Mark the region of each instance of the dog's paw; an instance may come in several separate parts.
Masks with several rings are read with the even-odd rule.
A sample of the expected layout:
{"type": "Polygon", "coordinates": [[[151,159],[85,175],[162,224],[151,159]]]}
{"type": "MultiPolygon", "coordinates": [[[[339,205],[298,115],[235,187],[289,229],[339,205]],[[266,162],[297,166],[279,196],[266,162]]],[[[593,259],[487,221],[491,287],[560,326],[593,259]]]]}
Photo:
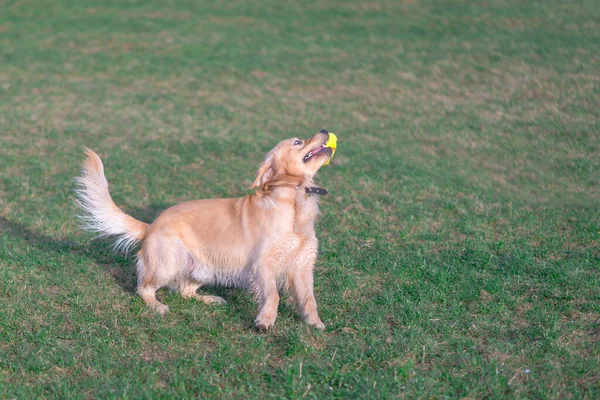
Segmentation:
{"type": "Polygon", "coordinates": [[[263,316],[259,315],[255,320],[255,324],[256,328],[260,331],[267,331],[273,326],[275,321],[275,317],[263,316]]]}
{"type": "Polygon", "coordinates": [[[154,309],[159,315],[164,315],[168,313],[169,312],[169,308],[168,306],[164,304],[159,304],[161,305],[157,305],[154,309]]]}
{"type": "Polygon", "coordinates": [[[203,301],[207,304],[225,305],[227,304],[226,300],[221,297],[217,296],[202,296],[202,301],[203,301]]]}
{"type": "Polygon", "coordinates": [[[311,316],[313,317],[308,317],[305,322],[309,325],[315,328],[320,330],[324,330],[325,328],[325,326],[318,316],[311,316]]]}

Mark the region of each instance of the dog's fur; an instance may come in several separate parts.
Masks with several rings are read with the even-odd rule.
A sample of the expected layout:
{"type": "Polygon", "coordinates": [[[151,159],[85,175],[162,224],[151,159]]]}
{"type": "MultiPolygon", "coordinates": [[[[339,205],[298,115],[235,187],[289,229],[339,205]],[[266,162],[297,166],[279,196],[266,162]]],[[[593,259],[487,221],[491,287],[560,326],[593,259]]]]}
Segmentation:
{"type": "Polygon", "coordinates": [[[141,241],[137,262],[138,282],[138,293],[147,305],[162,315],[169,311],[168,306],[158,301],[155,296],[157,290],[165,286],[177,290],[185,297],[198,299],[206,303],[226,303],[221,297],[196,294],[201,286],[214,284],[243,287],[255,291],[260,304],[255,322],[258,329],[267,330],[274,325],[279,301],[278,287],[290,289],[305,322],[321,330],[325,327],[318,315],[313,289],[313,270],[317,255],[318,244],[313,224],[318,213],[318,195],[307,195],[305,188],[313,185],[313,176],[332,154],[332,150],[325,146],[329,136],[325,129],[308,140],[289,139],[281,142],[268,153],[251,188],[259,188],[258,192],[241,198],[200,200],[185,202],[167,209],[150,225],[134,219],[115,205],[110,196],[102,162],[97,154],[88,149],[81,176],[76,179],[78,183],[77,201],[84,211],[83,219],[87,228],[103,235],[116,237],[116,245],[127,249],[141,241]]]}

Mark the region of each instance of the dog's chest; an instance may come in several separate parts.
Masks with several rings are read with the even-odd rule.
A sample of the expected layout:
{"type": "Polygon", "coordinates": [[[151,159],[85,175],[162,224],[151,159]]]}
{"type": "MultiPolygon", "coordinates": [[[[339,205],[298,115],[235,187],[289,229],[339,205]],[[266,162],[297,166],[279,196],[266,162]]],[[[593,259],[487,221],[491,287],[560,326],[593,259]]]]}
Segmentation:
{"type": "Polygon", "coordinates": [[[316,259],[318,245],[317,240],[314,234],[291,233],[282,237],[274,238],[261,250],[260,260],[271,267],[275,275],[279,276],[287,272],[291,269],[295,269],[309,264],[313,264],[316,259]]]}
{"type": "Polygon", "coordinates": [[[314,222],[319,213],[318,203],[318,199],[316,195],[310,195],[300,194],[296,199],[294,221],[294,230],[299,233],[308,234],[314,232],[314,222]]]}

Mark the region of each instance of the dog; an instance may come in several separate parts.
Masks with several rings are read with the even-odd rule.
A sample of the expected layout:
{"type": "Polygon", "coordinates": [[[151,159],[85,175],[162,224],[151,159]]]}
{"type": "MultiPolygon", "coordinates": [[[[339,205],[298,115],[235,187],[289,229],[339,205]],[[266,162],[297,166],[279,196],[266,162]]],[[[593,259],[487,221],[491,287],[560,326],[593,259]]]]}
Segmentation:
{"type": "Polygon", "coordinates": [[[324,129],[308,140],[294,138],[281,141],[266,156],[250,189],[260,190],[240,198],[206,199],[184,202],[163,211],[152,224],[141,222],[123,212],[113,201],[109,192],[102,161],[96,153],[86,148],[86,158],[80,175],[77,179],[76,202],[83,210],[84,228],[104,236],[114,236],[116,248],[128,249],[142,242],[137,255],[137,292],[148,307],[161,314],[168,313],[169,307],[156,299],[156,291],[164,286],[180,292],[183,297],[197,299],[209,304],[226,304],[224,299],[218,296],[200,295],[196,291],[204,285],[224,285],[250,289],[259,300],[259,311],[254,325],[263,332],[274,326],[280,299],[279,289],[290,291],[305,323],[323,331],[325,327],[318,314],[313,288],[313,270],[317,258],[318,246],[314,225],[318,212],[319,194],[326,194],[326,190],[314,187],[313,177],[331,157],[333,150],[326,146],[330,134],[324,129]]]}

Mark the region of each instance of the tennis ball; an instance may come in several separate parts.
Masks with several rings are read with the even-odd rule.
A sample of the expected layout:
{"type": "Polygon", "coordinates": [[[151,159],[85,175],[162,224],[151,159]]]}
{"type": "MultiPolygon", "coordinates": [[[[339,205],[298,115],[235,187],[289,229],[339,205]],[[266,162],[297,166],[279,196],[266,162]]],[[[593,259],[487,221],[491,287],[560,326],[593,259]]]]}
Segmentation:
{"type": "Polygon", "coordinates": [[[337,136],[333,133],[329,132],[329,138],[325,145],[327,147],[331,148],[332,150],[332,154],[328,161],[323,164],[324,165],[328,165],[333,157],[336,151],[337,143],[337,136]]]}

